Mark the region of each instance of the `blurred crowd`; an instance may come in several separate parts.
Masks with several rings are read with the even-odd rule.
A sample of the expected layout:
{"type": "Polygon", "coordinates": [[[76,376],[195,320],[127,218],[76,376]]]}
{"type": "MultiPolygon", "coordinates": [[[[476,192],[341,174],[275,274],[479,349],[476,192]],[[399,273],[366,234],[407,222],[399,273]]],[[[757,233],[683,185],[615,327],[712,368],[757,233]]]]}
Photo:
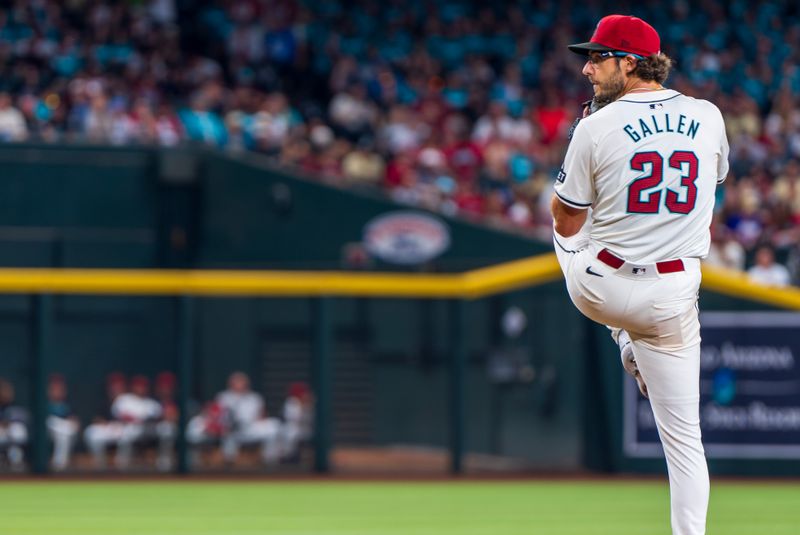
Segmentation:
{"type": "Polygon", "coordinates": [[[568,43],[587,40],[600,17],[613,11],[644,17],[660,31],[663,51],[678,61],[668,85],[686,94],[709,99],[723,110],[731,144],[731,173],[720,195],[715,221],[712,261],[739,270],[752,266],[758,247],[769,247],[786,265],[795,284],[800,276],[800,54],[800,8],[790,0],[764,1],[677,0],[664,7],[659,3],[576,1],[383,0],[139,0],[19,0],[4,2],[0,15],[0,139],[9,140],[72,141],[173,145],[185,142],[203,143],[231,151],[255,151],[317,179],[344,186],[382,188],[397,201],[545,237],[550,235],[549,201],[551,185],[565,151],[567,130],[591,91],[581,74],[581,59],[565,50],[568,43]]]}
{"type": "MultiPolygon", "coordinates": [[[[170,371],[158,373],[153,383],[144,375],[127,376],[118,372],[109,374],[106,381],[107,406],[84,426],[69,404],[67,384],[62,375],[52,375],[48,381],[46,426],[51,445],[50,467],[57,471],[82,467],[72,459],[74,450],[85,452],[88,460],[84,468],[109,469],[109,454],[113,452],[113,467],[122,471],[151,465],[163,472],[174,468],[179,411],[176,400],[176,378],[170,371]]],[[[268,414],[262,395],[252,389],[247,375],[237,370],[229,376],[226,388],[200,407],[191,408],[185,434],[193,467],[214,465],[214,454],[227,466],[237,464],[242,448],[254,449],[258,459],[266,466],[299,461],[302,449],[312,439],[314,400],[308,386],[303,382],[290,383],[280,413],[268,414]]],[[[28,410],[17,402],[14,387],[8,380],[0,377],[0,466],[18,472],[25,469],[32,422],[28,410]]]]}

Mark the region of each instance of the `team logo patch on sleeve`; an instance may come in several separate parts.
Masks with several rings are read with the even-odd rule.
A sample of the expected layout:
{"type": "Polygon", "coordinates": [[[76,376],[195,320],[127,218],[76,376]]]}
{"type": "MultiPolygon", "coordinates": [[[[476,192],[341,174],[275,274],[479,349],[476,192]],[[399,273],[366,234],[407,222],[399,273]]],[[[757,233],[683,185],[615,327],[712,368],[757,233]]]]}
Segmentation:
{"type": "Polygon", "coordinates": [[[574,134],[574,132],[581,119],[582,118],[576,118],[572,124],[568,132],[567,137],[567,141],[571,141],[574,134]]]}
{"type": "Polygon", "coordinates": [[[563,166],[562,166],[556,178],[556,181],[563,184],[566,178],[566,174],[564,171],[563,166]]]}

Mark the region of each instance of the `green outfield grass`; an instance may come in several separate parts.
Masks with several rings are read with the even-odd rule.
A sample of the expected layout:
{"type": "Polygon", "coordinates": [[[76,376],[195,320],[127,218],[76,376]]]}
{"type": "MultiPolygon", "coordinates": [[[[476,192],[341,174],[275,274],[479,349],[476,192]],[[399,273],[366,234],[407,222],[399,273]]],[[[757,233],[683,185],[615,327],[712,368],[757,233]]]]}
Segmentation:
{"type": "MultiPolygon", "coordinates": [[[[257,535],[272,534],[301,535],[517,535],[668,535],[668,492],[665,482],[442,482],[420,483],[309,482],[239,483],[217,482],[134,482],[76,482],[0,482],[0,534],[5,535],[257,535]]],[[[708,535],[797,535],[800,531],[800,485],[716,483],[713,488],[708,535]]]]}

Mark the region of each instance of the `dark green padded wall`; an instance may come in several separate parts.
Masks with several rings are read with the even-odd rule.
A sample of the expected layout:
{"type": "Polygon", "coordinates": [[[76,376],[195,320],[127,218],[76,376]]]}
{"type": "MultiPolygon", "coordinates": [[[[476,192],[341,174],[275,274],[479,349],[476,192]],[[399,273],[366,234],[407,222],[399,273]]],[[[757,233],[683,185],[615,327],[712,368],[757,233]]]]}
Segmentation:
{"type": "MultiPolygon", "coordinates": [[[[201,241],[198,262],[206,266],[234,266],[313,269],[339,268],[344,244],[361,241],[364,225],[374,217],[389,211],[407,209],[374,194],[356,193],[288,175],[271,167],[261,157],[253,156],[236,159],[212,153],[203,156],[201,165],[202,203],[201,241]]],[[[447,219],[452,241],[451,248],[435,262],[437,269],[457,271],[550,251],[549,244],[457,220],[447,219]]]]}

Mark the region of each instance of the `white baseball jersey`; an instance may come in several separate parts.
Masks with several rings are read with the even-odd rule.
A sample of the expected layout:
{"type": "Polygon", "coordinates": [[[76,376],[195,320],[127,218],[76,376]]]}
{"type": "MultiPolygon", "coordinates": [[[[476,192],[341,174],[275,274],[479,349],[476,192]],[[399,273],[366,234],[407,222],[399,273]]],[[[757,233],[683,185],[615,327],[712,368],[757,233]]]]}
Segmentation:
{"type": "Polygon", "coordinates": [[[126,393],[118,396],[114,401],[111,408],[111,412],[114,417],[118,419],[140,423],[152,419],[157,419],[161,417],[162,413],[161,405],[155,400],[147,397],[141,397],[132,393],[126,393]]]}
{"type": "Polygon", "coordinates": [[[230,390],[226,390],[218,394],[216,401],[225,409],[230,412],[235,423],[240,426],[247,426],[261,419],[263,415],[264,403],[263,398],[255,392],[247,392],[241,393],[230,390]]]}
{"type": "Polygon", "coordinates": [[[728,171],[728,146],[723,119],[719,109],[710,102],[686,96],[676,91],[666,89],[627,94],[580,121],[575,130],[555,186],[556,195],[567,205],[577,208],[591,208],[591,241],[626,260],[642,264],[680,258],[703,258],[709,253],[710,231],[716,185],[724,180],[728,171]]]}

